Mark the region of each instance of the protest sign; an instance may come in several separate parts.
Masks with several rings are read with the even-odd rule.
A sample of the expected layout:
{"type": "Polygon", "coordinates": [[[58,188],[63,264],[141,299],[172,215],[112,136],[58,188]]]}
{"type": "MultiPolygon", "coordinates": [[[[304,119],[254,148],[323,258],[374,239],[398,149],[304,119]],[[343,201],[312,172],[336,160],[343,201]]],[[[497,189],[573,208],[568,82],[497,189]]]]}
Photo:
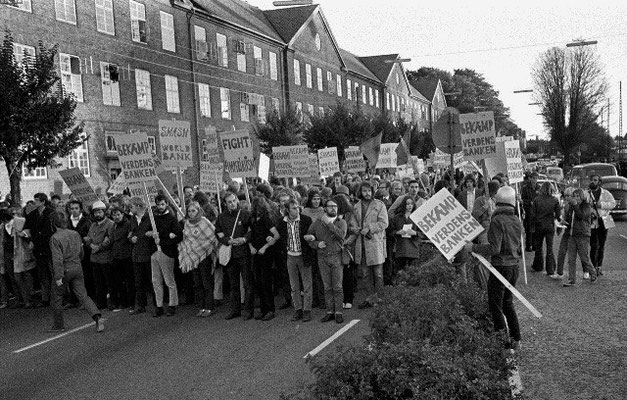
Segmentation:
{"type": "Polygon", "coordinates": [[[224,151],[224,168],[229,174],[230,178],[244,178],[257,176],[257,166],[254,159],[253,147],[253,143],[247,130],[239,130],[241,131],[224,132],[220,134],[220,143],[224,151]]]}
{"type": "Polygon", "coordinates": [[[327,177],[331,176],[336,172],[340,172],[338,156],[337,151],[337,147],[330,148],[318,149],[318,156],[319,172],[321,177],[327,177]]]}
{"type": "Polygon", "coordinates": [[[398,166],[395,173],[396,178],[400,179],[407,178],[414,178],[414,173],[413,169],[410,165],[404,164],[398,166]]]}
{"type": "Polygon", "coordinates": [[[161,159],[166,170],[175,171],[179,167],[183,170],[189,167],[193,166],[191,144],[190,123],[187,121],[163,120],[158,120],[159,130],[159,140],[161,152],[161,159]]]}
{"type": "Polygon", "coordinates": [[[82,171],[77,167],[59,171],[60,175],[70,190],[72,194],[86,206],[90,205],[99,199],[98,197],[89,183],[86,179],[82,171]]]}
{"type": "Polygon", "coordinates": [[[128,134],[117,135],[115,139],[116,146],[124,180],[127,184],[132,197],[144,197],[144,182],[148,191],[149,198],[152,200],[157,193],[157,189],[155,183],[157,176],[152,149],[149,143],[145,132],[136,132],[128,134]]]}
{"type": "Polygon", "coordinates": [[[278,146],[272,148],[272,152],[274,164],[274,176],[278,178],[287,178],[295,176],[291,159],[291,146],[278,146]]]}
{"type": "Polygon", "coordinates": [[[455,198],[447,189],[443,188],[412,213],[410,218],[448,260],[451,260],[456,254],[466,243],[470,242],[481,233],[484,229],[460,203],[455,198]]]}
{"type": "Polygon", "coordinates": [[[111,184],[108,190],[106,191],[114,195],[121,194],[123,193],[127,186],[125,181],[124,180],[123,174],[121,174],[117,176],[117,177],[111,184]]]}
{"type": "Polygon", "coordinates": [[[504,146],[504,152],[506,160],[507,166],[507,174],[510,184],[512,184],[524,181],[524,168],[522,162],[523,157],[520,149],[520,145],[518,140],[511,140],[509,141],[502,142],[498,144],[504,146]]]}
{"type": "Polygon", "coordinates": [[[376,166],[376,169],[385,168],[397,168],[397,160],[396,147],[399,145],[396,143],[382,143],[380,147],[380,151],[378,159],[376,166]]]}
{"type": "Polygon", "coordinates": [[[513,140],[515,140],[516,139],[512,136],[497,136],[496,138],[496,142],[503,142],[513,140]]]}
{"type": "Polygon", "coordinates": [[[419,156],[412,156],[411,158],[413,164],[417,170],[417,174],[421,174],[425,172],[425,167],[424,160],[420,158],[417,157],[419,156]]]}
{"type": "Polygon", "coordinates": [[[293,146],[290,146],[290,158],[292,166],[292,175],[289,177],[301,177],[307,175],[309,172],[309,156],[308,149],[307,145],[297,145],[293,146]]]}
{"type": "Polygon", "coordinates": [[[308,169],[307,173],[302,176],[301,181],[302,184],[315,185],[320,185],[320,179],[318,163],[318,158],[316,154],[308,154],[308,169]]]}
{"type": "Polygon", "coordinates": [[[366,166],[362,151],[360,150],[358,146],[350,146],[344,150],[345,159],[344,164],[344,171],[347,173],[357,173],[366,171],[366,166]]]}
{"type": "Polygon", "coordinates": [[[200,190],[204,192],[218,193],[218,182],[222,175],[222,171],[218,169],[214,165],[207,161],[200,161],[200,190]]]}
{"type": "Polygon", "coordinates": [[[264,181],[269,181],[270,162],[270,158],[263,153],[260,153],[259,161],[258,176],[264,181]]]}
{"type": "MultiPolygon", "coordinates": [[[[436,148],[435,153],[433,153],[433,166],[436,167],[445,168],[450,166],[450,154],[445,153],[436,148]]],[[[464,160],[464,152],[459,152],[454,154],[454,164],[455,168],[461,167],[464,160]]]]}
{"type": "Polygon", "coordinates": [[[461,130],[462,147],[465,160],[479,160],[497,157],[496,142],[496,133],[494,121],[494,115],[492,111],[478,113],[460,114],[459,118],[460,122],[461,130]]]}

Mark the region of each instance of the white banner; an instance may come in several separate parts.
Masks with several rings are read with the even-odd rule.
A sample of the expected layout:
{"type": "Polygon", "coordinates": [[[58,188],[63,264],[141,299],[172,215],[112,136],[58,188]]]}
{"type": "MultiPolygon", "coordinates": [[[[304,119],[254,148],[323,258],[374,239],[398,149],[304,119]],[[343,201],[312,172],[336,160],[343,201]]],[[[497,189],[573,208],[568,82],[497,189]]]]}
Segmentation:
{"type": "Polygon", "coordinates": [[[263,153],[260,153],[258,175],[262,180],[267,182],[269,181],[270,163],[270,158],[263,153]]]}
{"type": "Polygon", "coordinates": [[[380,147],[380,151],[378,160],[376,165],[376,169],[385,168],[397,168],[397,162],[396,147],[399,145],[396,143],[382,143],[380,147]]]}
{"type": "Polygon", "coordinates": [[[287,178],[295,176],[294,174],[292,161],[291,160],[291,146],[278,146],[272,148],[272,153],[274,164],[274,176],[278,178],[287,178]]]}
{"type": "Polygon", "coordinates": [[[465,160],[479,160],[497,157],[496,142],[496,133],[494,121],[494,115],[492,111],[478,113],[460,114],[459,118],[463,152],[465,160]]]}
{"type": "Polygon", "coordinates": [[[151,146],[148,142],[146,132],[135,132],[127,134],[116,135],[115,140],[119,161],[122,168],[123,179],[127,184],[132,197],[139,197],[144,198],[144,185],[147,187],[149,198],[153,199],[157,192],[157,188],[155,182],[157,175],[151,146]]]}
{"type": "Polygon", "coordinates": [[[60,175],[70,190],[72,194],[86,206],[89,206],[99,199],[98,197],[89,183],[86,179],[82,171],[77,167],[59,171],[60,175]]]}
{"type": "MultiPolygon", "coordinates": [[[[436,148],[435,153],[431,153],[433,156],[433,167],[446,168],[450,166],[450,154],[445,153],[440,150],[436,148]]],[[[464,161],[464,157],[463,152],[453,154],[454,160],[454,164],[455,168],[460,168],[464,161]]]]}
{"type": "Polygon", "coordinates": [[[520,145],[518,140],[509,140],[511,141],[500,142],[504,147],[504,153],[506,158],[507,166],[507,174],[510,184],[512,184],[524,181],[524,169],[522,161],[522,153],[520,149],[520,145]]]}
{"type": "Polygon", "coordinates": [[[294,146],[290,146],[290,158],[292,165],[293,170],[291,177],[301,177],[307,175],[309,172],[309,160],[308,145],[296,145],[294,146]]]}
{"type": "Polygon", "coordinates": [[[336,146],[331,148],[318,149],[318,156],[319,172],[321,177],[327,177],[331,176],[336,172],[340,172],[338,155],[336,146]]]}
{"type": "Polygon", "coordinates": [[[253,144],[248,130],[239,130],[241,131],[224,132],[220,134],[220,142],[224,151],[224,168],[229,174],[230,178],[244,178],[257,176],[257,170],[253,150],[253,144]]]}
{"type": "Polygon", "coordinates": [[[159,140],[161,152],[161,159],[166,170],[172,171],[176,171],[178,166],[183,170],[193,166],[191,144],[190,123],[187,121],[163,120],[159,120],[159,140]]]}
{"type": "Polygon", "coordinates": [[[344,164],[344,171],[347,173],[357,173],[366,171],[366,166],[362,151],[360,150],[358,146],[350,146],[344,150],[345,159],[344,164]]]}

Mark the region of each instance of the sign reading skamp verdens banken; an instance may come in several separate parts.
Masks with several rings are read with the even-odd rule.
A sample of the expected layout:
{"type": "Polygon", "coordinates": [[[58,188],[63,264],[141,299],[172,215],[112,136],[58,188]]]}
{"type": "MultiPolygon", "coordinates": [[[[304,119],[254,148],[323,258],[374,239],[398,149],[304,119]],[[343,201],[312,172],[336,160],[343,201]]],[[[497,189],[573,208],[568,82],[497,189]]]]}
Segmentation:
{"type": "Polygon", "coordinates": [[[448,260],[451,260],[456,254],[466,243],[471,241],[481,233],[484,229],[460,203],[455,198],[447,189],[443,188],[426,202],[411,214],[410,218],[448,260]]]}
{"type": "Polygon", "coordinates": [[[224,152],[224,168],[229,174],[231,178],[244,178],[257,176],[257,171],[254,158],[253,145],[249,132],[246,130],[226,132],[220,134],[220,142],[224,152]]]}
{"type": "Polygon", "coordinates": [[[494,119],[494,115],[492,111],[485,112],[462,114],[459,117],[461,132],[462,147],[464,155],[464,159],[469,161],[474,160],[479,160],[497,157],[496,134],[494,119]]]}
{"type": "Polygon", "coordinates": [[[143,197],[145,192],[144,185],[146,186],[149,196],[154,196],[157,192],[155,181],[157,177],[153,156],[152,149],[148,142],[146,132],[135,132],[133,133],[117,135],[115,138],[116,147],[124,179],[127,184],[132,197],[143,197]]]}

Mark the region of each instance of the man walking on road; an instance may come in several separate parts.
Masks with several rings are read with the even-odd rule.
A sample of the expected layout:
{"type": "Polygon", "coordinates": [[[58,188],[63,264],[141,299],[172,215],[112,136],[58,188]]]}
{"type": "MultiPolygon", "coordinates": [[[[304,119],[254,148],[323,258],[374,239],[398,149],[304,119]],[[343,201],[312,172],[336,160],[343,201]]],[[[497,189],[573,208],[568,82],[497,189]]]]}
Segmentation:
{"type": "Polygon", "coordinates": [[[597,275],[603,275],[601,269],[603,261],[605,244],[609,228],[614,226],[610,211],[615,207],[616,202],[612,194],[608,190],[601,188],[602,180],[599,175],[595,174],[590,177],[591,181],[589,187],[590,200],[593,214],[590,241],[590,257],[592,264],[596,270],[597,275]]]}
{"type": "Polygon", "coordinates": [[[86,310],[96,323],[98,333],[104,331],[104,322],[98,309],[92,299],[88,297],[85,288],[81,260],[83,253],[83,244],[80,235],[75,231],[67,229],[67,218],[62,211],[56,211],[51,215],[56,231],[50,239],[50,246],[54,279],[54,287],[52,299],[53,317],[53,325],[50,331],[57,332],[65,330],[62,301],[65,291],[64,285],[68,285],[86,310]]]}

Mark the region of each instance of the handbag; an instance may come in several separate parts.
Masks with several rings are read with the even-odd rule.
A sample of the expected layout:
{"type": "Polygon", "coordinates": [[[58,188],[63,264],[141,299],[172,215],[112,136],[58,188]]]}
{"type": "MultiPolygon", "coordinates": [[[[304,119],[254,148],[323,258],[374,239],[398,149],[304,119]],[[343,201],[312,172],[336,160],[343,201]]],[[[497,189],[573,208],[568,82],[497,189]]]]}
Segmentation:
{"type": "MultiPolygon", "coordinates": [[[[224,266],[225,266],[230,262],[232,250],[232,245],[222,245],[218,250],[218,255],[219,263],[224,266]]],[[[239,217],[241,210],[237,214],[236,218],[232,232],[230,236],[232,238],[236,229],[239,217]]]]}

